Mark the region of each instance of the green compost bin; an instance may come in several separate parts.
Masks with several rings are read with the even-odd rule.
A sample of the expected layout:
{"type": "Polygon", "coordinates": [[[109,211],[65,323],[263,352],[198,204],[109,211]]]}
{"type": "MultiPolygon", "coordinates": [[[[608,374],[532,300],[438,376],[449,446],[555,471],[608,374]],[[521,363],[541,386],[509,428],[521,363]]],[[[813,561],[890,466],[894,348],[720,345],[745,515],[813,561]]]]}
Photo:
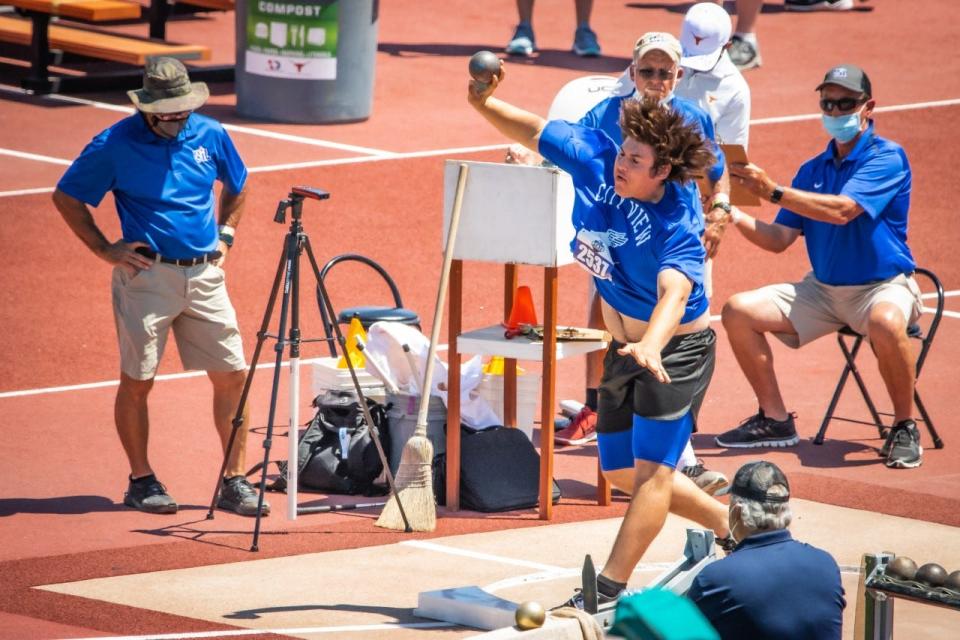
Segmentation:
{"type": "Polygon", "coordinates": [[[242,116],[271,121],[295,123],[333,123],[366,120],[371,114],[377,41],[378,0],[238,0],[236,4],[236,79],[237,111],[242,116]]]}

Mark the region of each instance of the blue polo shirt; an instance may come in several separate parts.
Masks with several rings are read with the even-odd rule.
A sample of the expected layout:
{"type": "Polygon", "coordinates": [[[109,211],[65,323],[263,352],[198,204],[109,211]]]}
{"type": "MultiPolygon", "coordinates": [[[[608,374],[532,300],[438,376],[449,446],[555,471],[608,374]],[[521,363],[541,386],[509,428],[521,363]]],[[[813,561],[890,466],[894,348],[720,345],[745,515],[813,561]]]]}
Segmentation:
{"type": "MultiPolygon", "coordinates": [[[[716,141],[715,128],[712,120],[709,115],[694,102],[673,94],[669,99],[669,106],[676,112],[684,116],[685,120],[697,126],[705,140],[710,141],[717,160],[708,172],[708,178],[713,182],[717,182],[724,173],[725,163],[725,156],[716,141]]],[[[635,99],[636,93],[629,96],[613,96],[601,101],[577,123],[592,128],[599,128],[609,135],[618,145],[622,143],[622,133],[619,123],[621,104],[625,99],[635,99]]]]}
{"type": "Polygon", "coordinates": [[[842,627],[842,612],[846,604],[838,565],[830,554],[813,546],[793,540],[788,530],[777,530],[749,536],[738,545],[733,553],[705,567],[696,577],[687,595],[698,607],[724,640],[840,640],[842,627]]]}
{"type": "Polygon", "coordinates": [[[93,207],[97,207],[107,192],[113,192],[124,240],[145,242],[157,253],[170,258],[188,258],[198,256],[216,249],[218,237],[213,185],[219,179],[231,193],[240,194],[246,181],[247,171],[227,133],[218,121],[193,113],[178,137],[172,140],[159,137],[150,130],[140,113],[135,113],[97,135],[68,169],[57,186],[63,192],[93,207]]]}
{"type": "Polygon", "coordinates": [[[691,181],[686,186],[673,181],[666,181],[664,197],[656,203],[621,197],[615,193],[613,170],[619,147],[604,131],[554,119],[547,124],[540,135],[539,150],[542,155],[572,176],[575,189],[575,199],[572,216],[577,235],[570,244],[577,260],[584,264],[581,254],[602,262],[602,269],[591,269],[600,296],[621,314],[648,322],[658,299],[657,276],[663,269],[674,269],[684,274],[693,285],[681,323],[696,319],[707,310],[708,304],[703,287],[705,252],[700,237],[703,232],[703,215],[696,184],[691,181]]]}
{"type": "Polygon", "coordinates": [[[863,208],[864,212],[846,224],[840,225],[812,220],[784,208],[778,214],[774,222],[802,231],[814,274],[820,282],[833,286],[860,285],[914,272],[915,263],[907,244],[908,213],[912,181],[910,166],[903,148],[895,143],[876,135],[872,121],[849,155],[837,161],[835,141],[831,140],[824,152],[802,165],[792,183],[793,188],[817,193],[848,196],[863,208]]]}

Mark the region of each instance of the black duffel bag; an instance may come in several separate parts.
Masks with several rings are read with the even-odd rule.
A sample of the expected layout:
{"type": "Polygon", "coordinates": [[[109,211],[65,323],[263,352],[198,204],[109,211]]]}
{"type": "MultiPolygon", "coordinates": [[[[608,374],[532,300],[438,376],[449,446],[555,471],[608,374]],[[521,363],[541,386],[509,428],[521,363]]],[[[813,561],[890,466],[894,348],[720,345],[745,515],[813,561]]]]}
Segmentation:
{"type": "MultiPolygon", "coordinates": [[[[540,456],[523,431],[515,428],[495,427],[477,430],[461,425],[460,503],[462,508],[482,512],[498,512],[538,507],[539,501],[540,456]]],[[[435,494],[438,504],[446,505],[445,486],[446,464],[445,454],[439,454],[433,460],[433,481],[435,494]]],[[[552,502],[557,503],[561,497],[560,487],[553,480],[552,502]]]]}

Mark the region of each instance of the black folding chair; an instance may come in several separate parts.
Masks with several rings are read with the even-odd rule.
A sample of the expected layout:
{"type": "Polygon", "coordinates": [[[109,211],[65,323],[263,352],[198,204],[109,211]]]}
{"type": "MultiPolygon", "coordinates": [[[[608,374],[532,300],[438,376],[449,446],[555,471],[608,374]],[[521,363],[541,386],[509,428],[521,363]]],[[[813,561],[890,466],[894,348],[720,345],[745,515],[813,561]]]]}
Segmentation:
{"type": "MultiPolygon", "coordinates": [[[[349,324],[354,317],[358,317],[365,331],[374,323],[380,321],[390,321],[399,322],[420,328],[420,320],[418,315],[411,310],[404,308],[399,291],[394,281],[389,275],[384,268],[370,258],[356,254],[343,254],[333,258],[326,263],[320,272],[320,277],[323,281],[334,266],[343,262],[353,261],[362,263],[374,269],[388,285],[394,301],[395,307],[375,306],[361,306],[341,309],[336,320],[340,324],[349,324]]],[[[320,301],[320,291],[318,286],[318,301],[323,326],[332,357],[337,357],[337,352],[331,339],[333,334],[333,319],[329,317],[324,305],[320,301]]]]}
{"type": "MultiPolygon", "coordinates": [[[[859,389],[881,438],[886,437],[886,428],[880,416],[892,417],[892,414],[879,412],[872,400],[855,362],[856,357],[864,341],[864,337],[846,326],[837,331],[837,339],[846,362],[828,408],[814,442],[818,445],[822,444],[830,421],[836,417],[834,413],[845,384],[851,373],[859,389]],[[848,347],[847,337],[853,338],[848,347]]],[[[921,346],[916,363],[916,379],[918,380],[924,363],[928,354],[942,317],[945,304],[944,290],[938,277],[928,269],[916,268],[914,275],[927,278],[935,291],[936,305],[932,310],[925,306],[924,312],[932,311],[932,318],[924,331],[925,322],[923,316],[907,328],[908,337],[920,340],[921,346]]],[[[914,402],[921,417],[916,421],[924,423],[937,449],[944,447],[915,386],[914,395],[914,402]]]]}

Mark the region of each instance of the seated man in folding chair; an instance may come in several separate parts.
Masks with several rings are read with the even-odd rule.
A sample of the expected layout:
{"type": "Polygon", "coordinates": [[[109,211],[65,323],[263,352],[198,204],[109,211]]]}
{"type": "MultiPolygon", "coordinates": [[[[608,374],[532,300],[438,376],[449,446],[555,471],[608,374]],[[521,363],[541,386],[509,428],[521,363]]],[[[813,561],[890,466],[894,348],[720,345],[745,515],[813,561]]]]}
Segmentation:
{"type": "Polygon", "coordinates": [[[794,349],[846,326],[869,338],[894,409],[894,426],[880,452],[889,468],[914,468],[922,463],[918,429],[912,419],[915,365],[906,329],[921,313],[920,291],[912,276],[916,265],[906,242],[912,171],[901,146],[876,134],[871,117],[875,107],[868,75],[860,68],[846,64],[831,68],[818,88],[824,128],[832,138],[825,151],[801,166],[790,188],[783,188],[755,164],[731,166],[731,177],[757,195],[782,206],[772,225],[735,210],[731,215],[734,226],[751,242],[771,252],[782,252],[803,234],[813,271],[798,283],[777,284],[732,296],[721,314],[736,358],[759,400],[759,411],[737,427],[715,438],[720,447],[788,447],[799,442],[792,413],[788,413],[776,381],[771,350],[765,335],[770,332],[794,349]]]}

